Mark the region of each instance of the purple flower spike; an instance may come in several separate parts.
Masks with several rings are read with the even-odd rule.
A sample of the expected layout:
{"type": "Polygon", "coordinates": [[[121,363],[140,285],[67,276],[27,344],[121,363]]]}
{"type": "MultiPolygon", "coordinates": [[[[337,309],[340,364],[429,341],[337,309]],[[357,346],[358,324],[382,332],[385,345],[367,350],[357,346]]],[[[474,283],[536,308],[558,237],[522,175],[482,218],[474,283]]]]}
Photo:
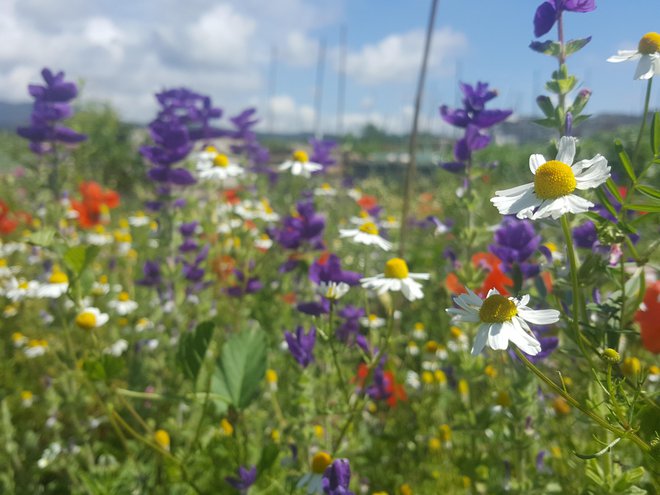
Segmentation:
{"type": "Polygon", "coordinates": [[[500,228],[495,232],[494,241],[488,249],[502,261],[504,271],[508,273],[512,271],[514,264],[517,264],[520,268],[524,278],[530,278],[536,276],[540,270],[539,265],[528,261],[530,257],[534,254],[539,247],[541,242],[541,236],[536,234],[532,221],[526,220],[520,220],[512,218],[505,218],[502,223],[500,228]]]}
{"type": "Polygon", "coordinates": [[[314,359],[313,352],[316,340],[316,328],[311,325],[309,332],[305,335],[303,326],[298,326],[295,331],[295,335],[290,332],[285,332],[285,339],[288,345],[289,351],[296,361],[305,369],[314,359]]]}
{"type": "Polygon", "coordinates": [[[234,488],[242,493],[246,493],[249,487],[253,485],[256,480],[257,472],[256,466],[252,466],[252,467],[248,469],[242,466],[238,469],[238,477],[230,476],[226,477],[224,480],[234,488]]]}
{"type": "Polygon", "coordinates": [[[354,492],[350,491],[349,487],[351,474],[349,461],[346,459],[335,459],[332,463],[324,472],[322,480],[322,485],[325,495],[354,495],[354,492]]]}
{"type": "Polygon", "coordinates": [[[547,0],[536,9],[534,20],[534,34],[537,38],[542,36],[550,31],[563,11],[568,11],[572,12],[585,13],[590,12],[596,9],[595,0],[547,0]]]}

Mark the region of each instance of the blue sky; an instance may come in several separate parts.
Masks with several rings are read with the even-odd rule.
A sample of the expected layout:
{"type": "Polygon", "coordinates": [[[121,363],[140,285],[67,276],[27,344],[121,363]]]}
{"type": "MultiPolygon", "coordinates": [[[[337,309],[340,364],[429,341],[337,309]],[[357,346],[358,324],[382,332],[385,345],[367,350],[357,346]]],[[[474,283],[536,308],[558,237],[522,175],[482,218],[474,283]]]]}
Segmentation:
{"type": "MultiPolygon", "coordinates": [[[[230,113],[249,105],[257,105],[264,115],[271,115],[276,130],[311,130],[314,122],[314,84],[319,39],[324,39],[327,47],[324,83],[323,128],[332,133],[336,123],[339,35],[342,25],[348,33],[348,65],[345,128],[357,129],[369,121],[396,132],[409,128],[414,91],[430,0],[190,0],[184,3],[178,0],[0,0],[0,100],[29,101],[25,84],[38,81],[41,66],[65,70],[70,78],[84,81],[84,99],[110,101],[127,119],[147,122],[156,110],[152,93],[162,88],[185,85],[209,94],[230,113]],[[275,46],[278,56],[276,94],[269,92],[270,53],[275,46]]],[[[555,67],[554,59],[534,53],[527,47],[533,38],[532,19],[538,2],[526,0],[440,0],[423,112],[423,127],[442,131],[436,108],[442,103],[457,104],[457,79],[467,82],[488,81],[501,92],[492,105],[512,109],[523,116],[537,111],[532,102],[555,67]]],[[[581,52],[569,59],[569,69],[594,93],[588,108],[592,113],[605,112],[640,113],[646,83],[632,80],[635,63],[611,64],[604,60],[619,49],[634,49],[642,34],[658,29],[658,0],[599,0],[596,12],[584,14],[566,13],[565,28],[568,39],[593,35],[592,42],[581,52]]],[[[651,104],[660,107],[660,91],[656,86],[651,104]]]]}

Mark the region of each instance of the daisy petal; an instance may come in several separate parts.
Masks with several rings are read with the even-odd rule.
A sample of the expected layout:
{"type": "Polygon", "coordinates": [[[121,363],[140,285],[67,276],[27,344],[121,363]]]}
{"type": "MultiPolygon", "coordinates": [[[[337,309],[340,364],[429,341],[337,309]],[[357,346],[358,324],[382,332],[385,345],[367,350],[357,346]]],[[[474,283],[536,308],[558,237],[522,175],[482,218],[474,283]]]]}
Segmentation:
{"type": "Polygon", "coordinates": [[[634,77],[634,79],[642,79],[644,80],[649,79],[654,75],[653,59],[648,55],[642,55],[638,63],[634,77]]]}
{"type": "Polygon", "coordinates": [[[572,164],[575,156],[576,150],[576,143],[577,139],[573,137],[567,136],[562,136],[559,142],[558,148],[558,152],[556,160],[568,165],[572,164]]]}
{"type": "Polygon", "coordinates": [[[546,161],[543,155],[539,154],[532,154],[530,157],[529,162],[529,166],[532,173],[535,174],[537,169],[546,162],[546,161]]]}
{"type": "Polygon", "coordinates": [[[542,310],[535,310],[528,308],[523,308],[518,308],[518,313],[520,317],[530,323],[540,325],[545,325],[555,323],[559,320],[560,312],[552,309],[542,310]]]}

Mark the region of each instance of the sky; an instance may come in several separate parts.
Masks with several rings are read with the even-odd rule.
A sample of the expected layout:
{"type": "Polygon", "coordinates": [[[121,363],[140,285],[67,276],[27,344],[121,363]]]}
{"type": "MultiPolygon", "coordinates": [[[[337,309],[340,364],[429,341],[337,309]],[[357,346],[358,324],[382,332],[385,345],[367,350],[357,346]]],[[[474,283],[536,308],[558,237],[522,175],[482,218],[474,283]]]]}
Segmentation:
{"type": "MultiPolygon", "coordinates": [[[[185,86],[209,95],[229,116],[249,106],[256,106],[262,116],[261,129],[282,132],[313,131],[319,119],[322,132],[333,133],[338,129],[338,89],[342,29],[346,34],[346,77],[344,130],[355,131],[370,122],[391,132],[403,132],[411,126],[413,100],[431,0],[0,0],[0,101],[30,102],[26,84],[39,82],[41,67],[65,71],[67,78],[82,83],[82,100],[109,102],[127,121],[149,122],[158,110],[153,94],[165,88],[185,86]],[[325,46],[321,119],[315,115],[315,92],[320,46],[325,46]]],[[[557,64],[553,58],[535,53],[528,47],[533,38],[532,19],[539,1],[525,0],[439,0],[421,121],[422,129],[441,132],[445,129],[437,113],[440,104],[457,105],[460,101],[457,82],[487,81],[500,92],[491,107],[514,109],[514,116],[538,115],[534,101],[557,64]]],[[[646,83],[632,79],[636,63],[610,64],[605,59],[620,49],[635,49],[642,34],[659,29],[659,0],[597,0],[597,10],[588,14],[565,13],[565,35],[569,39],[593,36],[591,44],[568,60],[569,71],[577,76],[582,87],[594,91],[587,111],[641,114],[646,83]]],[[[660,89],[656,83],[651,102],[655,108],[660,107],[660,89]]]]}

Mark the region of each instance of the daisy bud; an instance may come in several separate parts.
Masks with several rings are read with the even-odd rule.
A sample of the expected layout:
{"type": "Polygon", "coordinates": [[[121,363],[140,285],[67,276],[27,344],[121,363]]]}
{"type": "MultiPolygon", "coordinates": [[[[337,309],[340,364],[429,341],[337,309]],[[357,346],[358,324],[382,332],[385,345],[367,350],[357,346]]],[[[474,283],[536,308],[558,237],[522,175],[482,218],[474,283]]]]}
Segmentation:
{"type": "Polygon", "coordinates": [[[163,430],[164,429],[160,429],[155,432],[153,437],[156,444],[164,450],[170,451],[170,437],[167,431],[163,430]]]}
{"type": "Polygon", "coordinates": [[[314,455],[311,464],[311,469],[313,473],[318,474],[323,474],[328,466],[332,463],[332,458],[327,452],[320,451],[314,455]]]}
{"type": "Polygon", "coordinates": [[[621,357],[619,353],[615,350],[611,348],[607,348],[603,353],[602,356],[603,360],[610,364],[617,364],[621,361],[621,357]]]}

